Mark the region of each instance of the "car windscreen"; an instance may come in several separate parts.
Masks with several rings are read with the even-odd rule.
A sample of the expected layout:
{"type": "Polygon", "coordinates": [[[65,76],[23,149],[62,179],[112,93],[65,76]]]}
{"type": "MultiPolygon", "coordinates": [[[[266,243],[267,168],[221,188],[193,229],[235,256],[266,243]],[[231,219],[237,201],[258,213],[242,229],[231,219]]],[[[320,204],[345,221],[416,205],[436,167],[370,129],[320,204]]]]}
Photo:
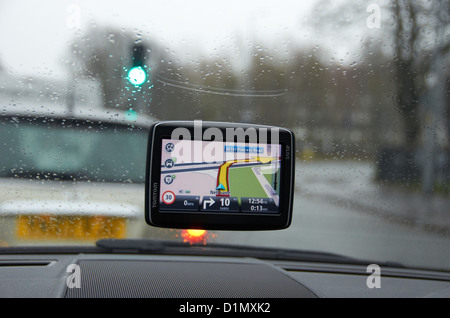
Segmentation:
{"type": "MultiPolygon", "coordinates": [[[[402,0],[355,1],[351,0],[327,1],[323,0],[173,1],[83,1],[6,1],[0,3],[0,245],[67,244],[93,244],[116,226],[113,219],[98,224],[98,218],[122,218],[123,237],[239,245],[333,253],[376,262],[394,262],[417,268],[450,270],[450,1],[402,0]],[[144,218],[146,134],[132,123],[195,120],[206,122],[227,122],[282,127],[293,131],[295,136],[295,173],[291,227],[280,231],[198,231],[163,229],[147,225],[144,218]],[[102,230],[79,231],[80,235],[59,235],[57,230],[64,229],[68,212],[75,221],[66,233],[76,233],[83,226],[102,230]],[[76,114],[90,120],[72,119],[76,114]]],[[[228,166],[228,174],[210,169],[194,173],[180,171],[181,159],[172,153],[164,187],[173,192],[172,199],[193,194],[192,181],[229,177],[230,186],[240,191],[255,190],[233,180],[258,179],[265,171],[233,164],[228,166]]]]}
{"type": "Polygon", "coordinates": [[[0,120],[0,150],[2,154],[0,158],[0,178],[21,178],[101,182],[116,182],[143,183],[145,178],[145,167],[147,135],[147,130],[141,127],[80,120],[45,118],[5,117],[0,120]]]}

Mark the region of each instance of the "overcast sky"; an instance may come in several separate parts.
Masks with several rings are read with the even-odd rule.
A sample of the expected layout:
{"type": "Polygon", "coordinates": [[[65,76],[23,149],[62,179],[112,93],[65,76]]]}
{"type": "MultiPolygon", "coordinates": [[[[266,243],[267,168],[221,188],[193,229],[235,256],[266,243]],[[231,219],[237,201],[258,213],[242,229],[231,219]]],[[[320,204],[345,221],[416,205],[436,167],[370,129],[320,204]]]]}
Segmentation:
{"type": "Polygon", "coordinates": [[[4,1],[0,0],[0,65],[9,72],[17,74],[65,77],[65,67],[63,61],[68,55],[67,50],[72,39],[93,25],[101,27],[112,27],[129,31],[157,41],[171,50],[184,54],[183,49],[193,49],[203,52],[226,51],[227,46],[236,45],[237,36],[241,42],[249,38],[263,39],[275,45],[292,38],[300,44],[315,41],[314,34],[304,23],[307,19],[311,9],[318,0],[303,1],[299,0],[258,0],[254,1],[244,0],[231,0],[223,1],[207,0],[123,1],[100,0],[80,1],[57,0],[49,1],[24,0],[4,1]]]}

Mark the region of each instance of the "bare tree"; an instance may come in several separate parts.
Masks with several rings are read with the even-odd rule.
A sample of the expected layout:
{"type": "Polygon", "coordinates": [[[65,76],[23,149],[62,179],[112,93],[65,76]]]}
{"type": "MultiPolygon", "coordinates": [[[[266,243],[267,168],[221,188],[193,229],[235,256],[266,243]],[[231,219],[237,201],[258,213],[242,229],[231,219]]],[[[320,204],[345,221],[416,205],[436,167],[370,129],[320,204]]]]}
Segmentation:
{"type": "Polygon", "coordinates": [[[394,60],[393,64],[395,72],[396,89],[395,98],[395,102],[399,110],[403,117],[405,126],[405,140],[407,145],[414,149],[417,145],[417,141],[420,131],[420,122],[418,109],[420,96],[423,89],[418,86],[422,84],[418,80],[419,49],[418,40],[420,30],[418,25],[417,18],[418,5],[410,1],[400,0],[392,0],[392,10],[394,21],[393,34],[394,60]]]}

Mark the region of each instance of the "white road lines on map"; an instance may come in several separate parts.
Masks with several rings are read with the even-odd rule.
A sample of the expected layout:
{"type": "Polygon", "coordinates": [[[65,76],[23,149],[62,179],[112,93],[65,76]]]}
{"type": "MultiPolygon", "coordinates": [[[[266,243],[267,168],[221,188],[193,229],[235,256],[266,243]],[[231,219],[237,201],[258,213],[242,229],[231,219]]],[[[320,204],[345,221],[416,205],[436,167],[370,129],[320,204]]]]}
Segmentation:
{"type": "Polygon", "coordinates": [[[279,204],[279,198],[277,194],[273,193],[273,189],[268,181],[260,171],[261,167],[257,166],[256,167],[252,167],[252,170],[262,187],[268,197],[273,199],[275,204],[278,206],[279,204]]]}

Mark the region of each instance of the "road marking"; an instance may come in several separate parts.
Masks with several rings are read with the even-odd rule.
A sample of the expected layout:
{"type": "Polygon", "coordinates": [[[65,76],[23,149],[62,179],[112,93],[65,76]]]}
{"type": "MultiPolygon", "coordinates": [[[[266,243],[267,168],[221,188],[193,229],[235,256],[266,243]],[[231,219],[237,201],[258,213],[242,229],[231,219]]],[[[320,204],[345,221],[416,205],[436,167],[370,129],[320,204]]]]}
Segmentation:
{"type": "Polygon", "coordinates": [[[277,206],[279,205],[279,198],[278,194],[273,192],[274,191],[270,183],[269,182],[261,172],[259,167],[252,167],[252,170],[262,187],[268,198],[272,198],[277,206]]]}

